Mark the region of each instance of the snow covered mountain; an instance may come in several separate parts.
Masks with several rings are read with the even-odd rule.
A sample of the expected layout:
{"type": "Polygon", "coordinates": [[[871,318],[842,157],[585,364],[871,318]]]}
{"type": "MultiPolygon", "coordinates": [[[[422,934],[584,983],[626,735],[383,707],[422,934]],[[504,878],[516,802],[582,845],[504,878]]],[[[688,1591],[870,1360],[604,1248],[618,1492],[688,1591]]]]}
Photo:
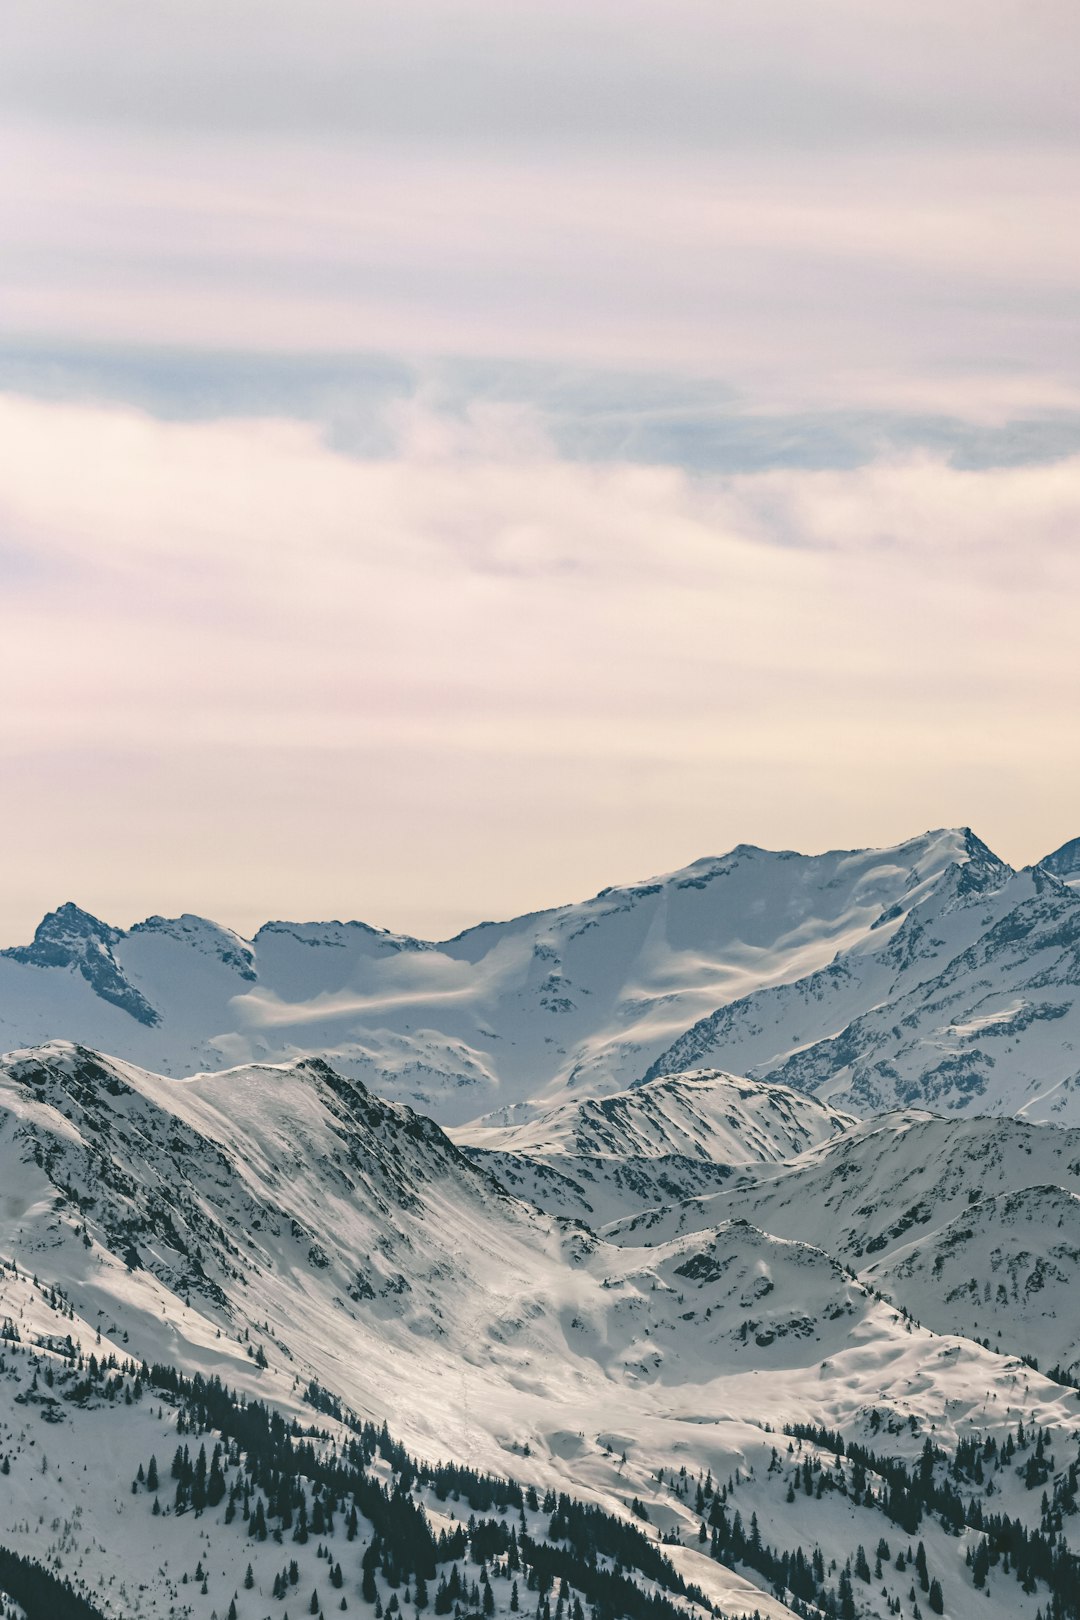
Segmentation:
{"type": "Polygon", "coordinates": [[[0,1616],[31,1620],[250,1620],[347,1608],[388,1620],[533,1614],[540,1620],[704,1620],[705,1614],[827,1616],[1080,1617],[1080,1060],[1080,845],[1016,873],[966,830],[929,834],[893,849],[804,856],[742,848],[661,879],[433,944],[350,923],[265,925],[251,941],[196,916],[115,928],[69,905],[45,918],[30,944],[0,952],[0,1044],[16,1048],[0,1061],[0,1616]]]}
{"type": "Polygon", "coordinates": [[[744,846],[651,882],[604,891],[593,900],[475,929],[436,945],[352,923],[267,923],[250,942],[200,917],[151,918],[125,932],[67,904],[44,919],[31,943],[0,952],[0,1047],[10,1049],[69,1038],[173,1076],[313,1056],[451,1125],[482,1119],[514,1125],[568,1101],[605,1096],[657,1077],[705,1067],[784,1082],[860,1114],[911,1104],[1080,1121],[1080,901],[1071,844],[1036,868],[1014,873],[967,829],[927,834],[894,848],[805,856],[744,846]]]}
{"type": "MultiPolygon", "coordinates": [[[[491,1546],[507,1548],[508,1525],[567,1549],[559,1492],[647,1533],[624,1561],[648,1596],[647,1541],[662,1532],[674,1571],[724,1613],[786,1615],[811,1601],[826,1612],[912,1616],[938,1583],[949,1616],[1033,1616],[1080,1574],[1072,1559],[1080,1396],[1017,1359],[1021,1336],[1054,1321],[1017,1257],[1039,1239],[1046,1302],[1057,1300],[1063,1356],[1071,1207],[1080,1174],[1080,1133],[1016,1121],[906,1116],[852,1125],[815,1100],[711,1074],[651,1084],[599,1111],[581,1106],[506,1126],[495,1155],[699,1163],[726,1154],[723,1188],[598,1230],[514,1196],[487,1168],[499,1159],[455,1145],[434,1123],[313,1059],[170,1080],[64,1042],[0,1064],[0,1549],[49,1561],[107,1614],[250,1620],[299,1608],[313,1586],[325,1605],[367,1611],[361,1557],[376,1539],[375,1521],[362,1515],[354,1549],[343,1534],[352,1492],[368,1503],[368,1483],[339,1466],[364,1420],[397,1436],[423,1463],[446,1458],[480,1475],[537,1487],[536,1508],[513,1509],[491,1546]],[[244,1401],[321,1432],[289,1465],[313,1514],[317,1478],[330,1481],[328,1528],[299,1545],[280,1517],[282,1461],[260,1460],[244,1401]],[[186,1439],[191,1457],[221,1448],[224,1494],[197,1507],[198,1473],[170,1478],[157,1522],[140,1468],[186,1439]],[[1001,1340],[984,1333],[984,1276],[969,1311],[957,1282],[969,1267],[986,1265],[1001,1340]],[[1049,1534],[1059,1537],[1057,1565],[1040,1563],[1049,1534]],[[267,1539],[261,1540],[255,1499],[265,1502],[267,1539]],[[1035,1189],[1047,1188],[1041,1239],[1035,1189]],[[955,1317],[935,1332],[936,1303],[955,1317]]],[[[416,1498],[448,1533],[469,1515],[432,1473],[416,1498]]],[[[491,1613],[511,1614],[511,1572],[490,1553],[491,1613]]],[[[374,1589],[381,1607],[406,1601],[383,1571],[374,1589]]],[[[362,1468],[391,1481],[376,1442],[362,1468]]]]}
{"type": "Polygon", "coordinates": [[[714,1194],[639,1212],[603,1228],[610,1241],[664,1242],[733,1218],[752,1221],[769,1231],[823,1247],[918,1320],[942,1332],[955,1331],[1080,1379],[1080,1322],[1074,1304],[1080,1280],[1080,1132],[1008,1119],[939,1117],[910,1111],[857,1124],[844,1134],[778,1166],[764,1166],[714,1194]]]}
{"type": "Polygon", "coordinates": [[[605,1098],[566,1103],[517,1125],[481,1124],[450,1129],[450,1134],[479,1163],[488,1167],[505,1185],[544,1208],[595,1225],[654,1206],[691,1198],[723,1187],[738,1168],[787,1159],[844,1131],[854,1121],[827,1105],[782,1086],[757,1083],[715,1071],[698,1071],[669,1077],[605,1098]]]}
{"type": "MultiPolygon", "coordinates": [[[[889,1337],[897,1320],[845,1277],[822,1251],[726,1217],[648,1247],[603,1242],[585,1226],[552,1217],[511,1196],[427,1119],[379,1099],[315,1059],[287,1068],[249,1068],[174,1082],[64,1044],[5,1059],[0,1074],[3,1237],[7,1251],[49,1274],[88,1322],[123,1322],[131,1352],[148,1361],[173,1359],[235,1376],[254,1352],[284,1375],[314,1377],[364,1417],[390,1418],[404,1440],[422,1450],[437,1438],[490,1467],[513,1439],[536,1441],[536,1433],[490,1435],[471,1417],[472,1395],[435,1419],[416,1399],[417,1376],[434,1392],[447,1379],[454,1400],[467,1367],[474,1370],[488,1415],[505,1405],[496,1392],[516,1384],[542,1433],[553,1402],[604,1410],[615,1386],[648,1389],[674,1356],[680,1381],[712,1380],[729,1325],[714,1318],[736,1278],[756,1267],[762,1244],[772,1245],[774,1281],[760,1323],[779,1340],[790,1317],[798,1317],[811,1343],[840,1345],[829,1323],[856,1312],[889,1337]],[[687,1315],[683,1292],[705,1280],[713,1290],[687,1315]]],[[[727,1352],[740,1360],[742,1340],[727,1352]]]]}
{"type": "Polygon", "coordinates": [[[839,956],[827,967],[800,980],[753,993],[718,1009],[680,1037],[649,1067],[649,1078],[700,1063],[720,1063],[738,1072],[776,1080],[817,1094],[860,1114],[923,1103],[942,1109],[1021,1113],[1030,1118],[1080,1119],[1080,894],[1039,866],[1016,874],[973,846],[969,861],[949,871],[935,890],[913,906],[879,948],[839,956]]]}

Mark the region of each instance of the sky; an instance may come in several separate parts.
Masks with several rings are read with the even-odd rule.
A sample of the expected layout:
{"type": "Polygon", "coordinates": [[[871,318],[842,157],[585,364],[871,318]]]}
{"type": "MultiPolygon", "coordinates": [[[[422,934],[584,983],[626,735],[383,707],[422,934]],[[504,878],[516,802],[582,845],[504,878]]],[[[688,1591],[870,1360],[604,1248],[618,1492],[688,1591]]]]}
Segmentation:
{"type": "Polygon", "coordinates": [[[4,800],[0,944],[26,941],[43,912],[69,898],[119,925],[153,913],[201,912],[250,934],[264,919],[350,917],[430,937],[671,869],[742,842],[807,850],[888,844],[935,826],[968,824],[1015,865],[1080,834],[1080,97],[1080,11],[1073,0],[816,0],[395,0],[98,0],[6,0],[0,70],[0,772],[4,800]]]}

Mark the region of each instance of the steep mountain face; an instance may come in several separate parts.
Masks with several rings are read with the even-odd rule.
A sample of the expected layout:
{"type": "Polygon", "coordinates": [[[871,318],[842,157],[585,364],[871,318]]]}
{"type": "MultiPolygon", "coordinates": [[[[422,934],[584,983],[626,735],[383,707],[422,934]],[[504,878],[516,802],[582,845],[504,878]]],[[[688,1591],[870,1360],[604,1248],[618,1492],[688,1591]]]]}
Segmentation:
{"type": "Polygon", "coordinates": [[[152,1026],[160,1021],[159,1014],[126,978],[116,959],[112,948],[124,937],[122,931],[110,927],[70,902],[46,916],[39,925],[30,946],[13,948],[3,954],[16,963],[35,968],[59,968],[77,971],[96,996],[129,1015],[141,1024],[152,1026]]]}
{"type": "Polygon", "coordinates": [[[477,1163],[487,1166],[506,1186],[545,1209],[597,1225],[653,1206],[695,1197],[722,1188],[738,1169],[791,1158],[809,1147],[839,1135],[853,1123],[852,1117],[784,1086],[757,1083],[712,1070],[666,1077],[626,1092],[565,1104],[518,1125],[479,1124],[452,1129],[450,1133],[477,1163]]]}
{"type": "Polygon", "coordinates": [[[222,1327],[235,1318],[237,1290],[262,1304],[267,1331],[341,1315],[338,1336],[360,1320],[384,1360],[401,1340],[419,1333],[459,1345],[471,1322],[459,1314],[471,1291],[483,1290],[484,1266],[530,1267],[537,1248],[560,1245],[553,1226],[513,1203],[426,1118],[378,1100],[316,1059],[285,1068],[252,1068],[172,1082],[60,1042],[51,1047],[5,1060],[0,1073],[0,1152],[4,1154],[2,1209],[12,1245],[25,1256],[37,1242],[64,1252],[65,1266],[53,1255],[53,1276],[97,1294],[129,1293],[128,1316],[140,1315],[151,1342],[143,1354],[164,1352],[155,1335],[162,1291],[186,1301],[222,1327]],[[51,1215],[43,1238],[40,1217],[46,1209],[51,1215]]]}
{"type": "Polygon", "coordinates": [[[1003,876],[999,863],[975,855],[905,916],[902,924],[879,950],[837,958],[828,968],[795,983],[760,992],[719,1009],[685,1034],[651,1065],[650,1077],[706,1061],[811,1091],[859,1114],[922,1103],[941,1109],[1017,1112],[1036,1118],[1078,1118],[1080,1058],[1080,894],[1040,868],[1003,876]]]}
{"type": "Polygon", "coordinates": [[[1045,858],[1039,863],[1042,868],[1072,887],[1080,886],[1080,837],[1067,842],[1045,858]]]}
{"type": "MultiPolygon", "coordinates": [[[[216,1360],[249,1356],[229,1346],[238,1327],[253,1329],[271,1364],[312,1375],[360,1410],[416,1425],[415,1377],[460,1380],[462,1364],[473,1368],[490,1397],[509,1381],[540,1403],[610,1399],[611,1386],[642,1390],[673,1356],[680,1384],[710,1384],[744,1347],[729,1344],[731,1289],[802,1321],[814,1368],[842,1314],[887,1341],[903,1328],[844,1267],[887,1261],[972,1209],[971,1185],[986,1199],[1042,1184],[1080,1191],[1080,1135],[1001,1121],[942,1121],[919,1115],[853,1128],[788,1161],[761,1161],[722,1192],[623,1221],[602,1235],[516,1199],[429,1120],[378,1098],[318,1060],[171,1081],[59,1042],[3,1061],[0,1079],[0,1246],[58,1281],[86,1320],[123,1318],[140,1356],[161,1360],[185,1338],[184,1357],[201,1365],[208,1341],[224,1334],[216,1360]],[[882,1193],[904,1183],[903,1207],[882,1193]]],[[[408,1437],[420,1444],[430,1411],[408,1437]]]]}
{"type": "Polygon", "coordinates": [[[498,1125],[490,1120],[452,1132],[460,1142],[516,1153],[626,1158],[689,1157],[708,1162],[738,1164],[787,1159],[843,1133],[854,1120],[819,1101],[779,1085],[764,1085],[719,1071],[702,1070],[676,1075],[604,1098],[565,1103],[520,1124],[498,1125]]]}
{"type": "MultiPolygon", "coordinates": [[[[50,1272],[87,1320],[113,1320],[122,1307],[130,1342],[148,1359],[160,1359],[186,1335],[185,1357],[200,1363],[208,1340],[226,1335],[215,1359],[248,1356],[226,1346],[238,1327],[258,1326],[258,1342],[273,1365],[306,1371],[358,1408],[416,1424],[415,1376],[459,1381],[464,1363],[492,1390],[516,1379],[540,1402],[611,1398],[600,1389],[644,1387],[668,1355],[677,1355],[680,1382],[710,1383],[723,1366],[728,1290],[751,1273],[770,1277],[772,1305],[806,1319],[808,1344],[826,1341],[838,1274],[810,1214],[790,1222],[751,1185],[738,1197],[698,1200],[716,1216],[636,1241],[624,1230],[615,1243],[512,1198],[427,1119],[382,1101],[318,1061],[170,1081],[59,1043],[6,1060],[0,1072],[1,1241],[6,1251],[50,1272]]],[[[888,1339],[895,1318],[866,1291],[839,1280],[847,1305],[888,1339]]]]}
{"type": "MultiPolygon", "coordinates": [[[[1039,1530],[1041,1489],[1073,1461],[1080,1397],[991,1347],[913,1323],[852,1268],[911,1263],[911,1286],[932,1291],[939,1250],[920,1260],[906,1246],[935,1237],[962,1252],[956,1220],[974,1211],[972,1184],[989,1207],[967,1253],[994,1267],[995,1225],[1030,1243],[1009,1199],[1028,1185],[1053,1184],[1062,1217],[1080,1170],[1080,1134],[1010,1121],[934,1120],[925,1115],[851,1127],[815,1101],[702,1074],[613,1100],[610,1118],[584,1109],[520,1125],[530,1148],[608,1160],[696,1159],[671,1147],[743,1153],[723,1191],[598,1232],[519,1200],[430,1121],[312,1059],[170,1080],[63,1042],[0,1063],[0,1457],[15,1457],[9,1494],[0,1480],[0,1545],[31,1552],[38,1522],[52,1523],[61,1566],[91,1570],[102,1613],[220,1620],[235,1589],[238,1620],[258,1620],[289,1549],[252,1538],[252,1588],[238,1582],[237,1532],[218,1507],[184,1523],[182,1492],[166,1521],[125,1552],[150,1506],[134,1470],[153,1451],[160,1466],[177,1440],[177,1402],[159,1382],[150,1403],[131,1386],[143,1360],[212,1378],[294,1420],[305,1411],[326,1421],[318,1446],[342,1446],[358,1420],[385,1421],[415,1452],[579,1497],[670,1537],[677,1568],[727,1613],[789,1615],[794,1593],[768,1573],[762,1545],[737,1539],[753,1516],[774,1551],[817,1550],[831,1582],[882,1536],[924,1541],[928,1575],[943,1582],[952,1615],[1033,1617],[1049,1588],[998,1579],[977,1591],[964,1558],[983,1530],[949,1528],[952,1498],[932,1496],[986,1440],[994,1510],[1039,1530]],[[932,1512],[898,1531],[897,1468],[909,1469],[932,1512]],[[1021,1480],[1007,1450],[1019,1422],[1046,1431],[1021,1480]],[[880,1469],[836,1458],[835,1434],[894,1460],[880,1469]],[[881,1195],[906,1175],[913,1205],[942,1196],[932,1219],[881,1195]],[[177,1575],[198,1560],[212,1578],[187,1595],[177,1575]],[[95,1499],[81,1468],[111,1455],[95,1499]],[[791,1159],[776,1156],[808,1136],[818,1141],[791,1159]],[[120,1563],[125,1590],[108,1580],[120,1563]]],[[[886,1619],[907,1596],[911,1571],[886,1567],[860,1590],[859,1611],[886,1619]]],[[[275,1483],[264,1459],[235,1502],[249,1507],[275,1483]]],[[[346,1565],[349,1609],[359,1608],[361,1539],[346,1565]]],[[[527,1523],[560,1541],[552,1505],[527,1523]]],[[[189,1417],[196,1440],[213,1428],[205,1410],[189,1417]]],[[[1051,1259],[1064,1268],[1068,1223],[1051,1259]]],[[[300,1553],[304,1582],[320,1569],[300,1553]]],[[[497,1611],[510,1611],[507,1576],[497,1611]]],[[[226,1469],[243,1466],[228,1442],[226,1469]]]]}

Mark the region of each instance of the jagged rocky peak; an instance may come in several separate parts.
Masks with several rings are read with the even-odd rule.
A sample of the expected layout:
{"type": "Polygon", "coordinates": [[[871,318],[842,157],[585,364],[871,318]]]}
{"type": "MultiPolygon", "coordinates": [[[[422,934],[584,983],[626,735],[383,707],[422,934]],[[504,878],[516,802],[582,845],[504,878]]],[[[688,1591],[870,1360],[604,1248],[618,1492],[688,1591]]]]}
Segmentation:
{"type": "Polygon", "coordinates": [[[78,971],[100,998],[128,1013],[140,1023],[151,1027],[161,1022],[158,1011],[124,974],[114,954],[114,947],[124,937],[122,931],[111,926],[71,902],[67,902],[43,918],[29,946],[8,948],[2,954],[19,963],[42,968],[65,968],[78,971]]]}
{"type": "Polygon", "coordinates": [[[430,942],[399,934],[355,919],[345,921],[335,920],[303,922],[285,920],[271,920],[260,926],[254,936],[254,947],[260,951],[272,944],[297,945],[310,949],[346,950],[362,954],[378,954],[384,952],[427,951],[434,948],[430,942]]]}
{"type": "Polygon", "coordinates": [[[1066,842],[1038,863],[1040,867],[1071,887],[1080,888],[1080,836],[1066,842]]]}
{"type": "Polygon", "coordinates": [[[130,1093],[132,1088],[121,1076],[121,1065],[79,1044],[63,1040],[53,1040],[39,1047],[12,1052],[0,1059],[0,1084],[8,1077],[33,1094],[51,1101],[62,1095],[69,1099],[77,1095],[81,1103],[93,1104],[99,1091],[103,1090],[113,1097],[130,1093]]]}
{"type": "Polygon", "coordinates": [[[959,829],[965,853],[970,860],[975,860],[1005,872],[1012,869],[968,826],[959,829]]]}
{"type": "Polygon", "coordinates": [[[69,900],[46,914],[36,928],[32,943],[27,946],[10,948],[4,953],[17,960],[40,966],[69,965],[75,955],[96,945],[110,947],[121,937],[121,932],[69,900]]]}
{"type": "Polygon", "coordinates": [[[962,893],[983,892],[1001,887],[1013,875],[1013,868],[996,855],[968,826],[959,830],[962,838],[963,859],[960,888],[962,893]]]}
{"type": "Polygon", "coordinates": [[[250,982],[256,980],[255,953],[251,944],[232,929],[196,914],[185,913],[175,919],[156,915],[132,926],[130,936],[147,936],[168,939],[215,957],[250,982]]]}
{"type": "MultiPolygon", "coordinates": [[[[167,1224],[209,1178],[215,1202],[224,1183],[216,1183],[228,1158],[258,1169],[266,1193],[294,1184],[317,1201],[331,1188],[385,1221],[392,1207],[418,1209],[424,1189],[451,1179],[465,1198],[499,1193],[483,1171],[470,1163],[432,1121],[402,1105],[385,1101],[315,1057],[284,1065],[255,1065],[172,1081],[69,1042],[59,1040],[0,1059],[0,1125],[6,1111],[17,1115],[24,1138],[39,1144],[34,1156],[60,1191],[72,1179],[109,1178],[126,1202],[138,1201],[135,1186],[146,1179],[173,1188],[168,1210],[158,1212],[167,1224]],[[71,1132],[56,1133],[59,1116],[70,1122],[71,1132]],[[107,1147],[108,1169],[93,1156],[107,1147]]],[[[220,1230],[239,1230],[239,1205],[220,1230]]],[[[248,1224],[265,1227],[269,1216],[263,1207],[248,1224]]]]}

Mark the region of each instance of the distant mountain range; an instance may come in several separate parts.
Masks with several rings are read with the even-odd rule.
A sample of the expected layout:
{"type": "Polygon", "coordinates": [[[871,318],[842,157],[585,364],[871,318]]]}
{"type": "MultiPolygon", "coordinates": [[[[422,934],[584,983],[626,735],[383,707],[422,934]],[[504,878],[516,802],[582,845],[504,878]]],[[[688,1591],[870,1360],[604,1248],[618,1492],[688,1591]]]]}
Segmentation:
{"type": "Polygon", "coordinates": [[[13,1049],[69,1038],[173,1076],[314,1055],[451,1125],[481,1119],[509,1127],[558,1107],[699,1068],[777,1080],[857,1115],[906,1106],[1080,1122],[1080,839],[1020,872],[1001,861],[968,829],[933,832],[892,848],[807,856],[743,846],[650,882],[605,890],[591,900],[469,930],[447,942],[420,941],[355,922],[267,923],[250,941],[207,919],[155,917],[122,931],[67,903],[43,919],[31,944],[0,952],[0,1048],[13,1049]]]}

